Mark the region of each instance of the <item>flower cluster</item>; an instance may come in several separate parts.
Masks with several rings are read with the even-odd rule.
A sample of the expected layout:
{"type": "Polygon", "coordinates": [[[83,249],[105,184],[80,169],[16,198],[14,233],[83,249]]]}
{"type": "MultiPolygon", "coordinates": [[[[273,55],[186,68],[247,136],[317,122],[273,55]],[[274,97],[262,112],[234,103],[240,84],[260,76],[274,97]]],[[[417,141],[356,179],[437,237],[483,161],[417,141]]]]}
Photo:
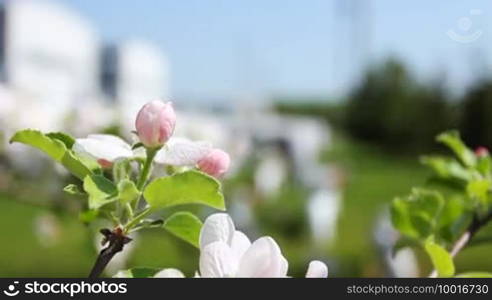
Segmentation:
{"type": "MultiPolygon", "coordinates": [[[[274,239],[270,237],[262,237],[252,242],[241,232],[236,230],[231,218],[225,213],[212,214],[203,224],[193,213],[178,210],[164,220],[158,217],[158,212],[173,206],[200,204],[214,209],[225,210],[225,202],[218,179],[228,171],[231,161],[228,154],[204,141],[193,141],[183,137],[174,136],[177,117],[171,102],[152,101],[143,106],[135,119],[135,142],[130,144],[117,136],[105,134],[92,134],[84,138],[75,139],[67,134],[59,132],[44,133],[30,129],[19,131],[11,138],[11,142],[19,142],[39,149],[59,163],[80,180],[80,184],[70,184],[64,189],[67,193],[86,196],[88,200],[81,215],[86,223],[98,218],[112,222],[113,228],[104,228],[100,230],[104,237],[101,243],[103,247],[89,277],[94,278],[98,277],[112,258],[133,240],[129,235],[142,229],[156,227],[162,228],[200,249],[199,277],[287,277],[288,263],[274,239]],[[163,176],[151,176],[154,164],[166,166],[167,174],[163,176]]],[[[306,277],[327,277],[327,267],[323,262],[313,261],[309,265],[306,277]]],[[[157,277],[184,277],[178,269],[165,269],[150,275],[157,277]]],[[[120,277],[132,274],[131,269],[117,273],[120,277]]]]}
{"type": "MultiPolygon", "coordinates": [[[[270,278],[277,277],[287,277],[288,263],[274,239],[268,236],[262,237],[252,243],[246,235],[240,231],[236,230],[232,219],[226,213],[218,213],[212,215],[207,218],[201,230],[199,242],[200,251],[199,266],[199,272],[195,277],[219,278],[242,277],[251,278],[266,277],[270,278]]],[[[323,262],[315,260],[310,263],[306,274],[306,278],[324,278],[328,276],[328,268],[323,262]]],[[[184,274],[178,270],[173,268],[160,270],[154,277],[184,277],[184,274]]],[[[125,276],[121,273],[115,277],[125,276]]]]}
{"type": "MultiPolygon", "coordinates": [[[[202,171],[214,177],[220,177],[228,170],[230,163],[229,154],[219,149],[214,149],[208,142],[200,141],[194,141],[181,137],[172,137],[177,119],[171,102],[165,103],[158,101],[152,101],[143,106],[137,116],[135,124],[137,136],[141,145],[148,149],[152,149],[157,151],[154,161],[159,164],[181,167],[197,167],[202,171]]],[[[116,136],[101,134],[92,134],[85,138],[77,139],[73,149],[80,156],[96,160],[104,168],[110,168],[116,160],[123,158],[145,158],[145,152],[140,148],[133,147],[122,139],[116,136]]]]}

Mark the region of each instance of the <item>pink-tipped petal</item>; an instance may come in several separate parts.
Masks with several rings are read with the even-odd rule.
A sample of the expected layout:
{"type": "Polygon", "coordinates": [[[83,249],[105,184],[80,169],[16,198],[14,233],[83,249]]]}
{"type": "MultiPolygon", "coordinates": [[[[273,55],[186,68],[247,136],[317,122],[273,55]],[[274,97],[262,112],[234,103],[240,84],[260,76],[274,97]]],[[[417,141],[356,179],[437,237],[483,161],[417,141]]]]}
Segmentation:
{"type": "Polygon", "coordinates": [[[155,158],[155,162],[161,164],[176,166],[194,166],[209,153],[212,149],[210,142],[200,141],[192,141],[185,138],[172,137],[161,150],[160,149],[155,158]]]}
{"type": "Polygon", "coordinates": [[[214,149],[208,153],[205,157],[198,162],[198,166],[200,170],[210,175],[215,177],[219,177],[223,175],[229,169],[230,163],[230,159],[229,155],[225,152],[219,149],[214,149]]]}

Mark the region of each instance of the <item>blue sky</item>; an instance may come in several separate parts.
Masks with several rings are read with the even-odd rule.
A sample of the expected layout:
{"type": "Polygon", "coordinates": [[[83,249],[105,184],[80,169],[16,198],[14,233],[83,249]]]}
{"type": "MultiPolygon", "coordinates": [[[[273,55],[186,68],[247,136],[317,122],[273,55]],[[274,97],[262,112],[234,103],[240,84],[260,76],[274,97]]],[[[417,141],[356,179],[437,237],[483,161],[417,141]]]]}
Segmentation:
{"type": "Polygon", "coordinates": [[[405,60],[422,82],[445,72],[448,84],[456,91],[462,90],[477,73],[477,69],[485,69],[492,63],[492,0],[395,1],[391,0],[305,0],[247,0],[192,0],[174,1],[152,0],[133,1],[127,0],[60,0],[87,18],[107,41],[117,42],[132,38],[149,39],[164,51],[171,64],[171,89],[174,97],[190,99],[232,99],[244,95],[328,96],[333,97],[343,94],[361,71],[364,64],[378,61],[389,55],[395,55],[405,60]],[[465,37],[480,29],[482,35],[476,41],[466,44],[454,41],[445,34],[450,29],[465,37]],[[351,2],[358,3],[364,13],[357,17],[357,27],[350,27],[347,5],[351,2]],[[469,17],[469,31],[463,31],[457,22],[461,17],[469,17]],[[480,14],[476,14],[472,9],[480,9],[480,14]]]}

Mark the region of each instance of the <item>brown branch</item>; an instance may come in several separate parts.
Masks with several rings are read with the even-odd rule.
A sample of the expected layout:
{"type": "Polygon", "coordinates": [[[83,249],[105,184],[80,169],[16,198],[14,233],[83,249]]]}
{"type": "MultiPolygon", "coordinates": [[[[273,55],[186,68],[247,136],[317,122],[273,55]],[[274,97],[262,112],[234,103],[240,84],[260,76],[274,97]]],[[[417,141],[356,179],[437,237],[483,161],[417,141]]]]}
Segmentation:
{"type": "Polygon", "coordinates": [[[130,243],[131,239],[123,234],[123,230],[119,227],[118,227],[112,231],[108,229],[103,229],[99,232],[105,236],[102,242],[103,245],[108,243],[107,247],[101,250],[91,271],[88,278],[93,279],[98,278],[102,273],[107,265],[115,255],[123,250],[125,244],[130,243]]]}

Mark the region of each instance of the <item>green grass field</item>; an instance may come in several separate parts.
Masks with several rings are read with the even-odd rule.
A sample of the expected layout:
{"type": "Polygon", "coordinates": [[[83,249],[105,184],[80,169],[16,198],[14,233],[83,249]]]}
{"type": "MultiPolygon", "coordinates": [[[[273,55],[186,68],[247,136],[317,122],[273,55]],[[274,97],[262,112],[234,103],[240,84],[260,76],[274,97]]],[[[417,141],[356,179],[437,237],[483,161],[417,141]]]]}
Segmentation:
{"type": "MultiPolygon", "coordinates": [[[[47,213],[46,209],[16,202],[4,195],[0,195],[0,277],[86,277],[97,255],[94,244],[94,230],[87,227],[80,223],[77,216],[65,213],[56,214],[56,219],[59,223],[57,242],[45,246],[35,233],[35,219],[39,216],[47,213]]],[[[193,275],[198,262],[198,250],[178,240],[163,230],[156,229],[147,231],[136,238],[134,250],[128,261],[130,266],[173,267],[179,268],[189,275],[193,275]]]]}

